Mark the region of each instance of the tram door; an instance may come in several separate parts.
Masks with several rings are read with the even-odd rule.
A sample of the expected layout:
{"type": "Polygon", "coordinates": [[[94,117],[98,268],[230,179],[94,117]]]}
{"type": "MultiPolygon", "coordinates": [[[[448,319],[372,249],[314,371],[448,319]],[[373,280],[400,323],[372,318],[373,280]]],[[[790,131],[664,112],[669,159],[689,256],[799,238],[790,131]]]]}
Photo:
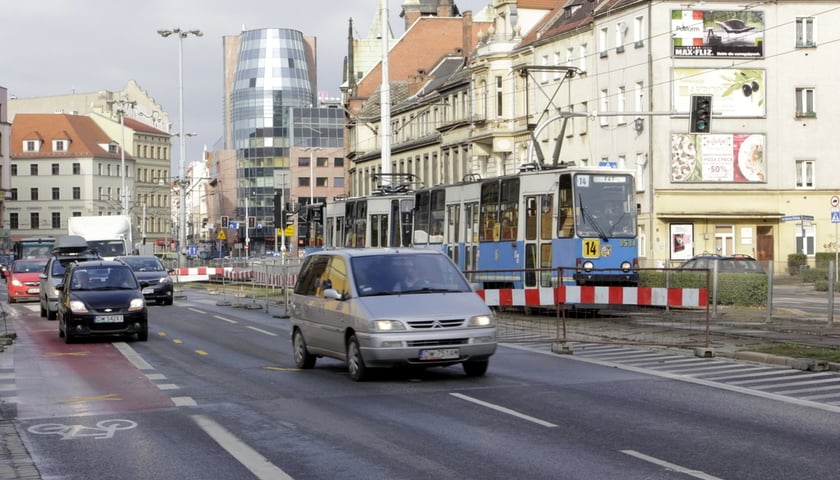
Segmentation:
{"type": "Polygon", "coordinates": [[[444,233],[444,240],[446,243],[448,254],[455,264],[461,266],[461,253],[460,249],[461,241],[460,235],[461,233],[461,204],[454,204],[446,206],[446,229],[444,233]]]}
{"type": "Polygon", "coordinates": [[[553,211],[553,195],[548,194],[544,195],[533,195],[525,197],[525,233],[524,237],[525,265],[526,270],[525,287],[547,287],[552,286],[552,274],[550,270],[552,263],[552,251],[551,247],[553,211]]]}
{"type": "Polygon", "coordinates": [[[479,213],[479,202],[469,202],[461,204],[464,209],[465,237],[464,235],[464,270],[471,271],[477,268],[479,225],[480,216],[479,213]]]}

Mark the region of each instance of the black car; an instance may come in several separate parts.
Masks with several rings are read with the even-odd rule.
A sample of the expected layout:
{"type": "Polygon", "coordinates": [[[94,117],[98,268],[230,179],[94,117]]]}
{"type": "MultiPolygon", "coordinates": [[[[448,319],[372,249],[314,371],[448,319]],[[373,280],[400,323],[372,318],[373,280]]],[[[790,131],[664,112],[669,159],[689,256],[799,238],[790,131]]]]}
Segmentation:
{"type": "Polygon", "coordinates": [[[760,262],[754,258],[748,255],[739,254],[724,256],[713,254],[702,254],[694,257],[687,261],[678,268],[683,269],[705,269],[714,270],[716,264],[719,273],[751,273],[764,274],[765,272],[760,262]]]}
{"type": "Polygon", "coordinates": [[[119,256],[114,259],[123,262],[131,268],[139,281],[148,283],[148,286],[143,288],[143,293],[146,300],[156,302],[157,304],[172,305],[174,296],[173,293],[173,282],[170,275],[174,270],[166,268],[163,264],[160,259],[155,256],[119,256]]]}
{"type": "Polygon", "coordinates": [[[67,344],[82,336],[123,336],[136,335],[138,341],[146,341],[148,337],[148,315],[146,303],[142,293],[142,288],[148,285],[144,282],[138,282],[130,267],[121,262],[115,261],[96,260],[69,264],[61,283],[56,286],[59,292],[58,311],[59,335],[67,344]]]}

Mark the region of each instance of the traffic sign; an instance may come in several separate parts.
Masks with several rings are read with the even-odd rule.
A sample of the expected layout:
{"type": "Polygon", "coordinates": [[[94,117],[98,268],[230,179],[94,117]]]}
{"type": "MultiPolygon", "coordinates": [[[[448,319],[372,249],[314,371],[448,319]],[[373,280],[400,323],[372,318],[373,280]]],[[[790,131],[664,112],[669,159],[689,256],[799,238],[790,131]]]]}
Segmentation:
{"type": "Polygon", "coordinates": [[[794,215],[790,216],[782,216],[779,220],[783,222],[792,221],[801,221],[805,220],[812,221],[815,219],[812,215],[794,215]]]}
{"type": "Polygon", "coordinates": [[[218,234],[216,238],[218,240],[226,240],[226,234],[224,229],[220,229],[218,234]]]}
{"type": "Polygon", "coordinates": [[[831,206],[836,208],[836,207],[840,206],[840,196],[835,195],[831,197],[830,202],[831,206]]]}
{"type": "Polygon", "coordinates": [[[831,222],[834,223],[840,223],[840,211],[832,211],[831,214],[831,222]]]}

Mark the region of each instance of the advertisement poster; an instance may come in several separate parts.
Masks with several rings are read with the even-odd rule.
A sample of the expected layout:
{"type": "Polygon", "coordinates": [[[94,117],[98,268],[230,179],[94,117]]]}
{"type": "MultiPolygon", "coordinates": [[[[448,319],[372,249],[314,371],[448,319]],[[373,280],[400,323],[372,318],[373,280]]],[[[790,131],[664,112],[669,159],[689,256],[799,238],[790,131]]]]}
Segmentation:
{"type": "Polygon", "coordinates": [[[762,69],[748,69],[726,68],[719,69],[675,68],[672,73],[674,82],[673,95],[674,111],[689,113],[691,94],[713,95],[712,103],[715,118],[761,118],[766,115],[765,98],[766,72],[762,69]]]}
{"type": "Polygon", "coordinates": [[[673,41],[673,57],[713,57],[752,58],[764,56],[763,46],[765,22],[763,11],[749,10],[672,10],[671,30],[673,41]]]}
{"type": "Polygon", "coordinates": [[[670,224],[670,258],[673,260],[687,260],[693,257],[693,224],[670,224]]]}
{"type": "Polygon", "coordinates": [[[672,134],[671,182],[725,182],[746,183],[753,182],[762,183],[766,182],[766,161],[764,155],[765,136],[761,134],[672,134]]]}

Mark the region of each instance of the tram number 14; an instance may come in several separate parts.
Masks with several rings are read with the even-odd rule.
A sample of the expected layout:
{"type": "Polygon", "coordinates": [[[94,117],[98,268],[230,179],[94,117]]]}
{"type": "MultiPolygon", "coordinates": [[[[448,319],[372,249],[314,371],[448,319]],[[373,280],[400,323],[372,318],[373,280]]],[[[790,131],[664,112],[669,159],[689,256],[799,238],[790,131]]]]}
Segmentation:
{"type": "Polygon", "coordinates": [[[582,256],[585,258],[598,258],[600,249],[600,239],[585,239],[583,242],[583,249],[582,256]]]}

